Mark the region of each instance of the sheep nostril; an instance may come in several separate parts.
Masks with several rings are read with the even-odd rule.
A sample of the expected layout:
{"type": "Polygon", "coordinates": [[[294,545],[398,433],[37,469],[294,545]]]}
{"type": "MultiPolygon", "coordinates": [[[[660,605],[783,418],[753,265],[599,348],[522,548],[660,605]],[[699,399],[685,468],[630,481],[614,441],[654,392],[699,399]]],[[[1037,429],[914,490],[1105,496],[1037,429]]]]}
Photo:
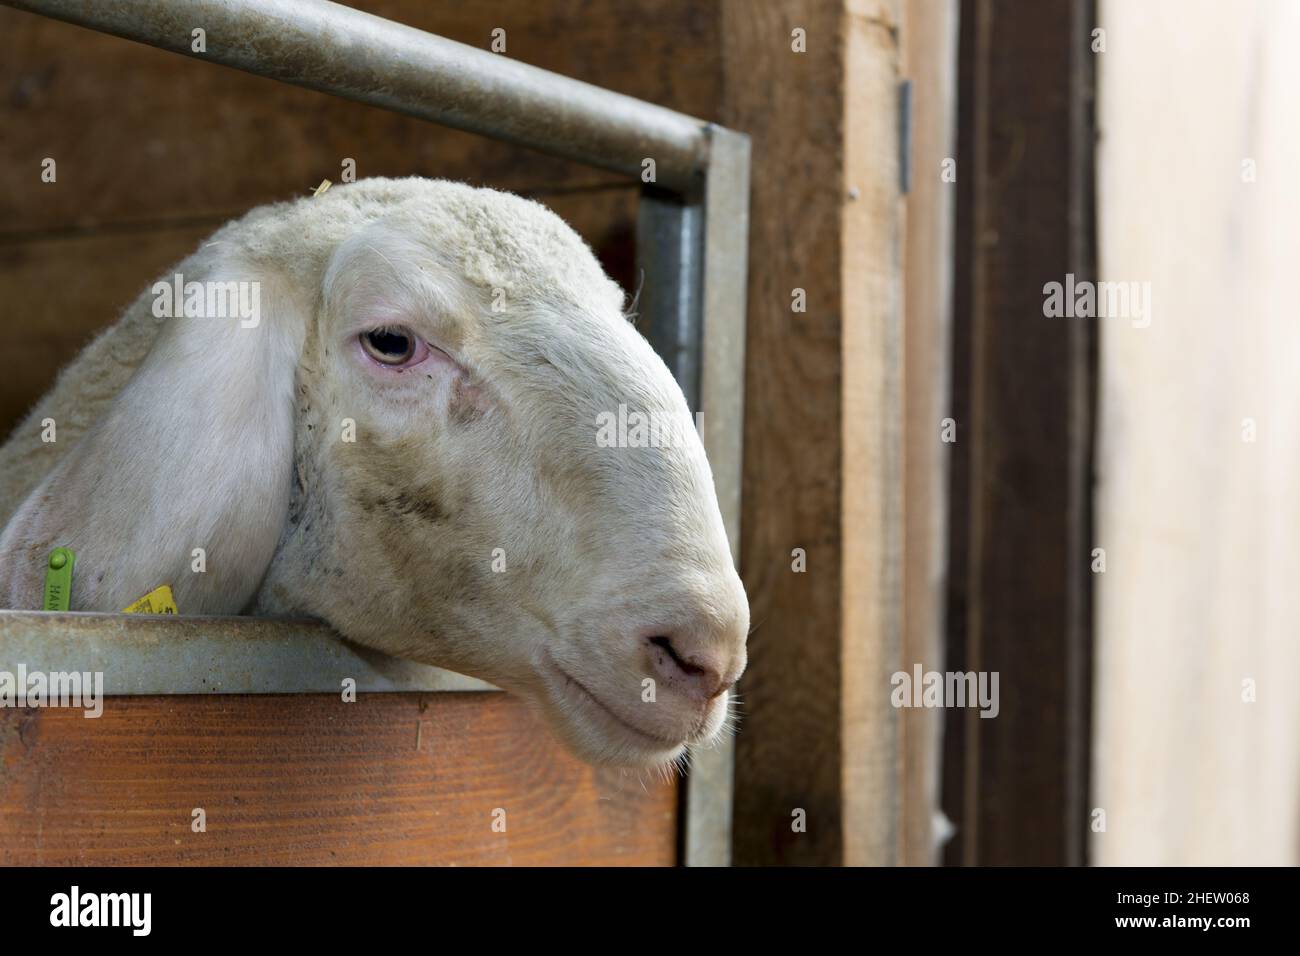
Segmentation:
{"type": "Polygon", "coordinates": [[[650,656],[658,675],[671,686],[701,701],[708,701],[718,697],[730,684],[724,680],[722,667],[711,658],[715,655],[683,652],[668,636],[655,636],[647,639],[653,649],[650,656]]]}
{"type": "Polygon", "coordinates": [[[705,668],[685,660],[677,652],[669,638],[664,636],[656,636],[649,639],[650,643],[662,649],[670,658],[677,667],[687,674],[695,674],[702,673],[705,668]]]}

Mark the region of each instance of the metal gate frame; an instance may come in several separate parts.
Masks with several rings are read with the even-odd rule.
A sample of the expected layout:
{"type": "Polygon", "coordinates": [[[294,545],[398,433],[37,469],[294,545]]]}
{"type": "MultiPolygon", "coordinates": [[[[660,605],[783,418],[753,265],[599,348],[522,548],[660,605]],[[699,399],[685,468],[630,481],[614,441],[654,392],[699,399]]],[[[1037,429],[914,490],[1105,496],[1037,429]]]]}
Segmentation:
{"type": "MultiPolygon", "coordinates": [[[[638,311],[648,320],[648,338],[674,372],[699,420],[733,557],[737,561],[739,541],[750,151],[748,135],[323,0],[8,0],[7,6],[489,137],[641,179],[645,160],[654,159],[655,183],[643,184],[638,214],[637,257],[645,278],[638,311]],[[204,29],[207,51],[194,53],[191,30],[204,29]]],[[[340,666],[367,692],[485,690],[484,682],[354,648],[320,623],[234,618],[158,618],[100,614],[0,611],[0,664],[19,659],[31,670],[60,670],[72,654],[105,673],[106,694],[288,693],[337,692],[340,666]]],[[[694,753],[688,774],[680,846],[685,865],[730,865],[734,745],[728,736],[715,748],[694,753]]]]}

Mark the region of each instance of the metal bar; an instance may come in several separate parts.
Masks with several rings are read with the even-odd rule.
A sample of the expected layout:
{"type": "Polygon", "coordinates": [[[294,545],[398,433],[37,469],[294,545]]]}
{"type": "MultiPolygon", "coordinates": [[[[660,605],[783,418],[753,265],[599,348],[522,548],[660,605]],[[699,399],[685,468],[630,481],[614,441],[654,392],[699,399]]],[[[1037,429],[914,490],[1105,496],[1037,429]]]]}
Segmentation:
{"type": "MultiPolygon", "coordinates": [[[[750,137],[714,125],[710,130],[710,161],[704,195],[701,346],[701,433],[714,476],[715,487],[734,562],[739,560],[741,472],[742,468],[750,152],[750,137]]],[[[715,748],[694,752],[686,782],[683,846],[683,862],[689,866],[728,866],[731,862],[734,764],[734,738],[726,735],[715,748]]]]}
{"type": "Polygon", "coordinates": [[[699,189],[707,161],[706,124],[701,120],[324,0],[120,0],[98,3],[81,0],[0,0],[6,5],[200,59],[492,137],[628,175],[640,175],[646,158],[655,160],[657,183],[681,193],[699,189]],[[205,52],[194,51],[192,30],[204,30],[205,52]]]}
{"type": "MultiPolygon", "coordinates": [[[[644,189],[638,202],[636,252],[639,277],[636,301],[637,325],[676,378],[693,413],[699,410],[703,308],[701,271],[704,259],[703,196],[697,195],[688,201],[653,187],[644,189]]],[[[679,806],[678,861],[691,866],[701,857],[699,821],[707,815],[698,809],[693,813],[688,798],[692,777],[688,774],[677,794],[679,806]]],[[[729,851],[730,829],[723,830],[715,814],[707,814],[710,822],[704,830],[704,841],[715,842],[729,851]]],[[[719,798],[731,804],[730,774],[722,782],[726,790],[719,798]]],[[[700,756],[692,753],[692,763],[698,763],[700,756]]],[[[703,789],[697,778],[696,788],[703,789]]]]}
{"type": "Polygon", "coordinates": [[[672,372],[686,396],[688,405],[693,412],[699,410],[701,371],[701,343],[702,311],[701,290],[703,203],[647,190],[641,196],[638,209],[637,248],[640,287],[637,301],[638,325],[672,372]]]}
{"type": "Polygon", "coordinates": [[[466,691],[496,691],[492,684],[426,665],[390,657],[344,641],[325,625],[314,621],[226,617],[127,615],[0,610],[0,672],[16,674],[20,665],[28,672],[103,672],[105,695],[341,693],[344,679],[353,678],[358,693],[466,691]]]}
{"type": "Polygon", "coordinates": [[[710,160],[705,191],[704,236],[701,412],[703,440],[713,471],[718,500],[734,561],[739,562],[741,477],[743,442],[747,267],[749,216],[750,138],[746,135],[717,126],[710,126],[710,160]]]}

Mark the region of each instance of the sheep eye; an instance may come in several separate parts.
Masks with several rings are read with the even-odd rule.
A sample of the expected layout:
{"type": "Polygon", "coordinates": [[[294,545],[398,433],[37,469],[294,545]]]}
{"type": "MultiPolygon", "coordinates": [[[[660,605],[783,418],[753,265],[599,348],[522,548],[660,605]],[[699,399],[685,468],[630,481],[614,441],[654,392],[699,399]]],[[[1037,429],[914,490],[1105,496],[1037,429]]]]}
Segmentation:
{"type": "Polygon", "coordinates": [[[401,329],[381,328],[360,334],[360,339],[363,349],[378,362],[388,365],[399,365],[409,360],[415,352],[415,339],[413,335],[401,329]]]}

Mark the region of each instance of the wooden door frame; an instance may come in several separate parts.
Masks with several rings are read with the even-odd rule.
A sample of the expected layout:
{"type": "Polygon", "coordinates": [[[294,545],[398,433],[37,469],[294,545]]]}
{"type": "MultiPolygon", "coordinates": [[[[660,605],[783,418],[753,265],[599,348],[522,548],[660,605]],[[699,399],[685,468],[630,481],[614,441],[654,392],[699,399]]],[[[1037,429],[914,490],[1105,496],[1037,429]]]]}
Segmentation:
{"type": "Polygon", "coordinates": [[[1094,0],[1045,0],[1032,4],[969,0],[962,7],[953,410],[960,430],[952,461],[947,642],[948,669],[999,671],[1001,707],[997,720],[981,720],[973,710],[948,712],[944,753],[944,810],[956,828],[944,858],[951,864],[1083,865],[1086,861],[1090,756],[1092,630],[1092,502],[1098,332],[1095,319],[1045,317],[1044,284],[1097,278],[1093,190],[1095,53],[1090,49],[1096,21],[1094,0]]]}

